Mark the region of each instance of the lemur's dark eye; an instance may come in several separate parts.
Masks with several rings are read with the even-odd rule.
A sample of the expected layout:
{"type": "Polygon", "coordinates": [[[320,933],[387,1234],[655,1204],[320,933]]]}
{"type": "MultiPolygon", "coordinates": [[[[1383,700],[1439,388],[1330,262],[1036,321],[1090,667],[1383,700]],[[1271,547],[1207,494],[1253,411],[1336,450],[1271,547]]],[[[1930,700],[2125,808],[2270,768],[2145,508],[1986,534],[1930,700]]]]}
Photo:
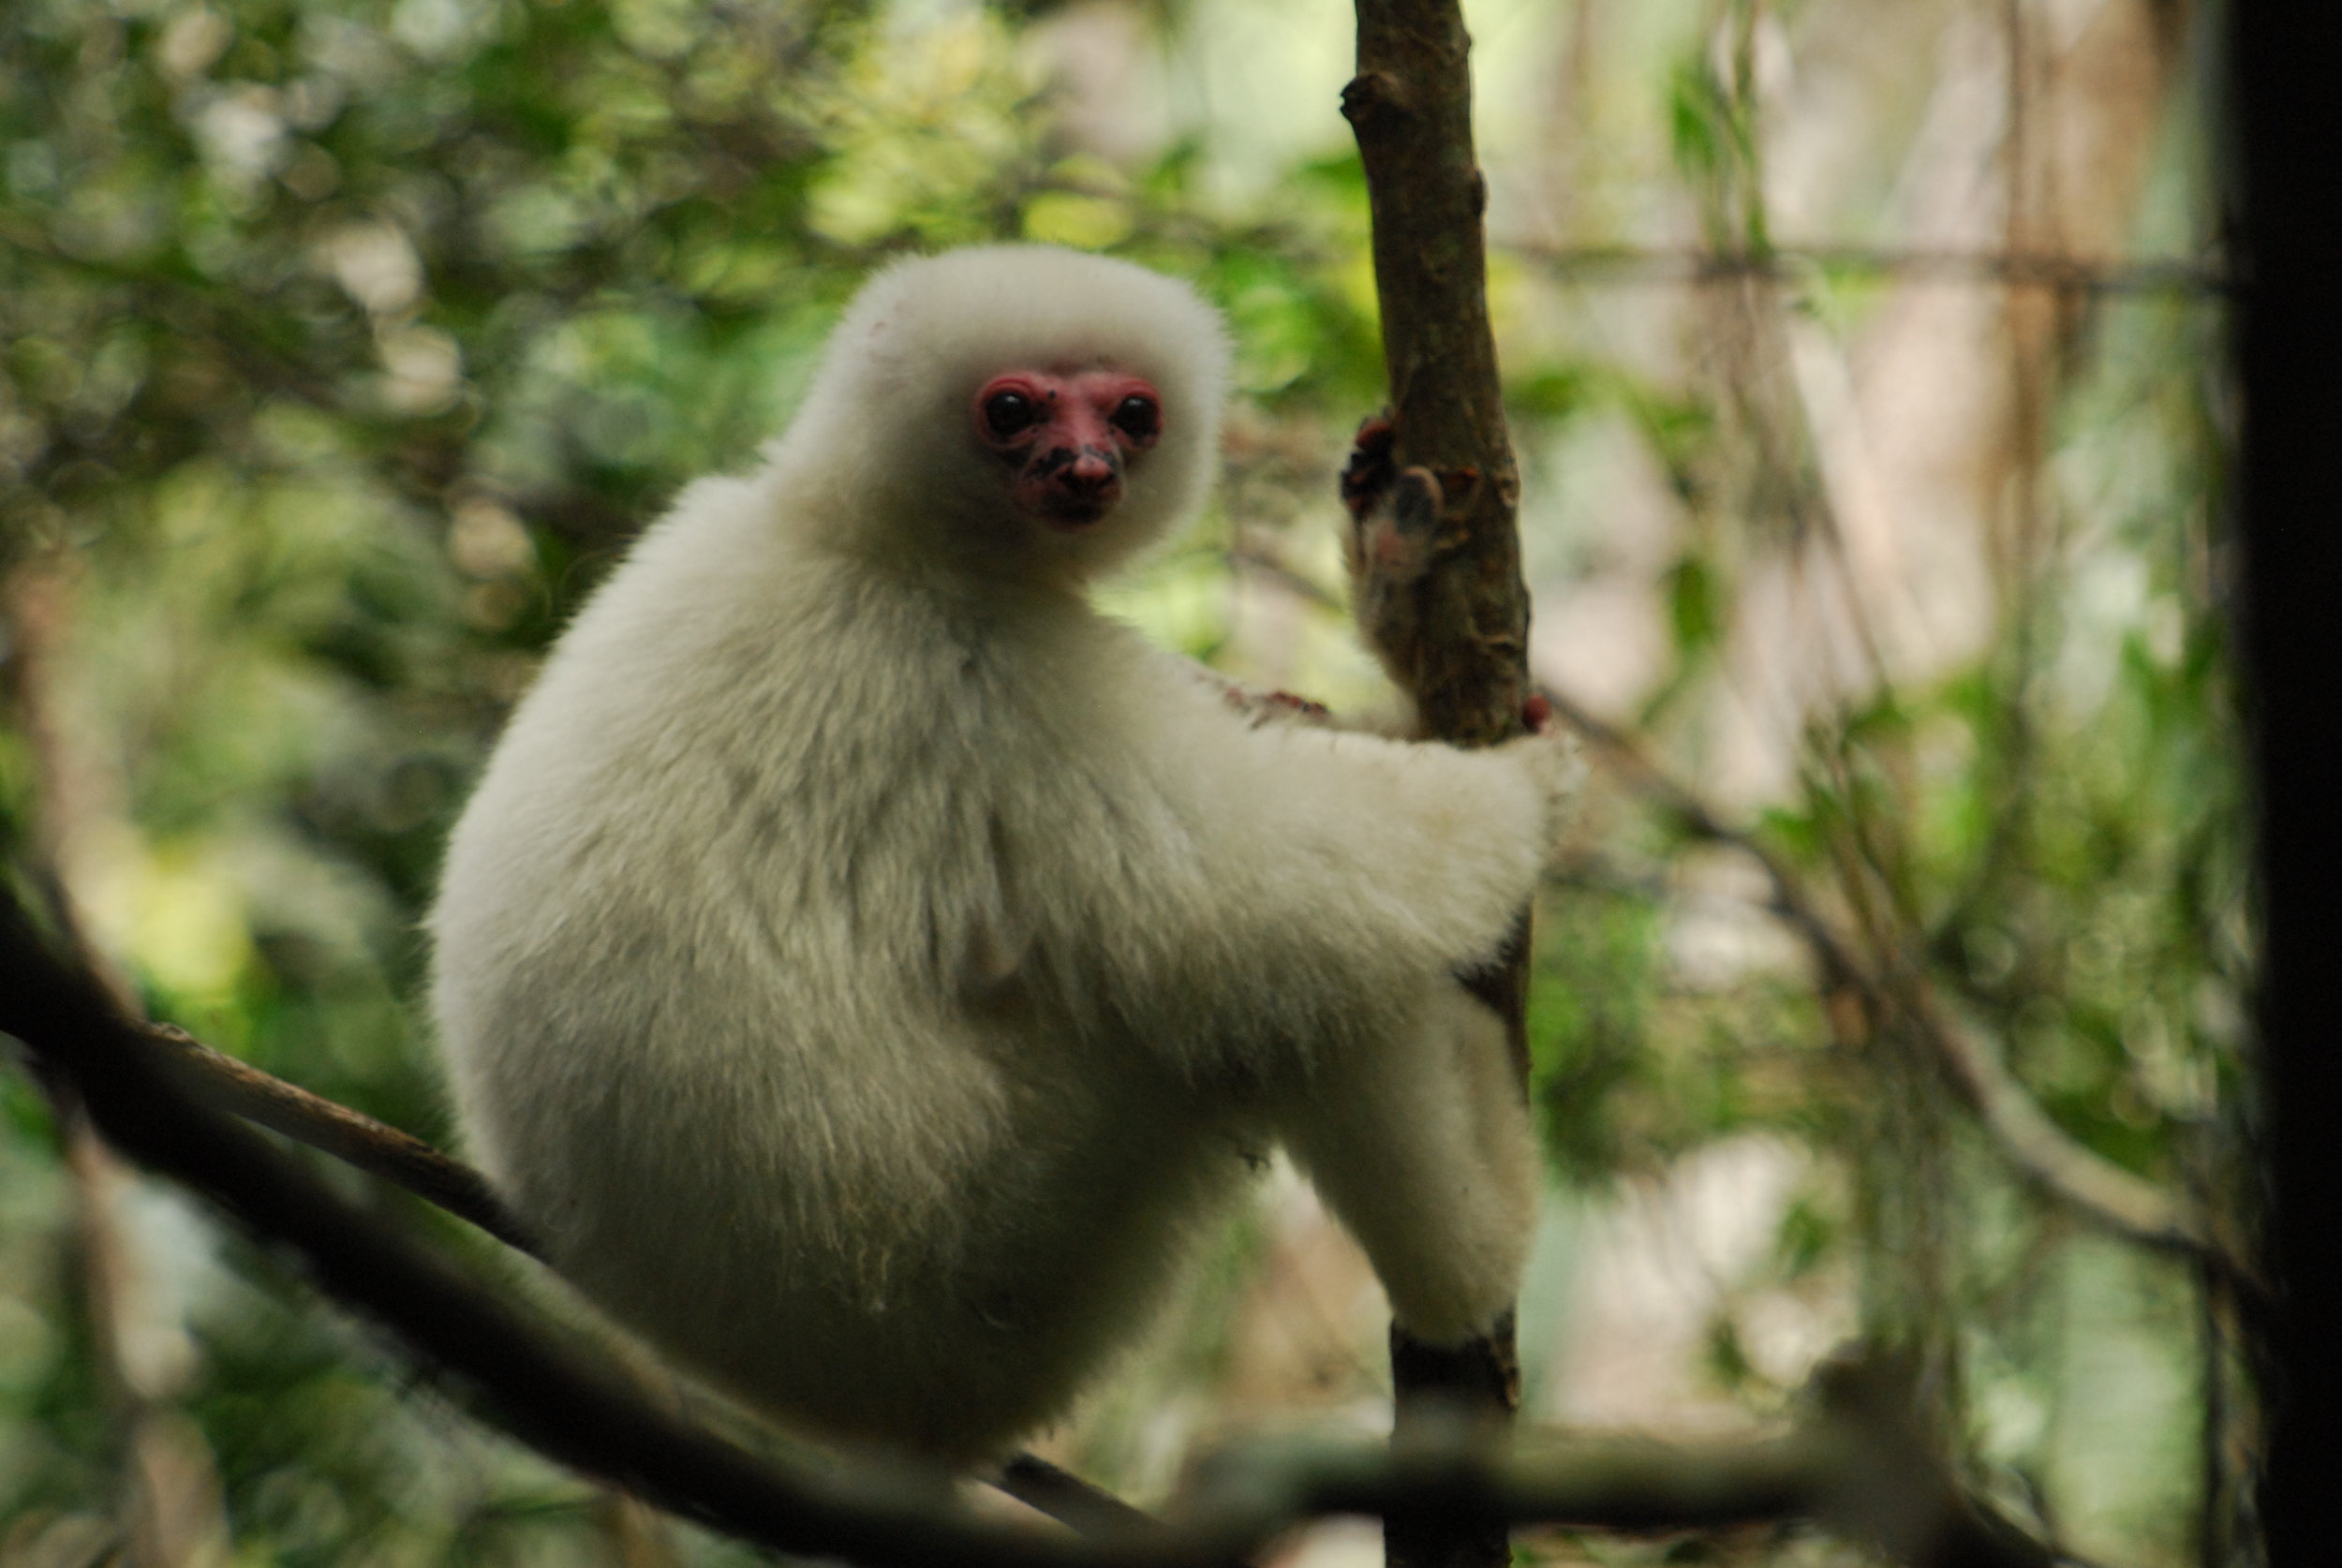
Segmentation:
{"type": "Polygon", "coordinates": [[[1039,401],[1026,393],[1011,390],[1001,390],[983,400],[982,414],[987,432],[998,439],[1011,437],[1042,422],[1044,411],[1039,401]]]}
{"type": "Polygon", "coordinates": [[[1161,410],[1154,399],[1139,394],[1133,394],[1121,399],[1109,417],[1109,422],[1133,441],[1144,444],[1155,439],[1161,430],[1161,410]]]}

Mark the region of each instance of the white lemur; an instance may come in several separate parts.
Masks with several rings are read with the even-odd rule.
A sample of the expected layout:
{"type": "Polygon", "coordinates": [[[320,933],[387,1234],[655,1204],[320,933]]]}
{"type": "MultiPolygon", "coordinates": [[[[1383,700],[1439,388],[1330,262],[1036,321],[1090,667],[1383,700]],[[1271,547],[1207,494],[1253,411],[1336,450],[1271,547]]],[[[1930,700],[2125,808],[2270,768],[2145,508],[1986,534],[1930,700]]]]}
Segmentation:
{"type": "Polygon", "coordinates": [[[1436,1344],[1484,1331],[1512,1298],[1532,1220],[1536,1156],[1498,1025],[1450,976],[1496,952],[1540,874],[1573,764],[1551,736],[1472,752],[1262,717],[1085,602],[1084,586],[1197,510],[1212,476],[1228,349],[1221,319],[1187,288],[1133,264],[1045,247],[1003,245],[898,263],[867,284],[835,332],[802,410],[754,473],[690,486],[562,635],[453,834],[436,912],[433,1004],[469,1147],[568,1278],[683,1364],[805,1430],[972,1463],[1050,1420],[1157,1302],[1184,1240],[1280,1143],[1369,1252],[1403,1326],[1436,1344]]]}

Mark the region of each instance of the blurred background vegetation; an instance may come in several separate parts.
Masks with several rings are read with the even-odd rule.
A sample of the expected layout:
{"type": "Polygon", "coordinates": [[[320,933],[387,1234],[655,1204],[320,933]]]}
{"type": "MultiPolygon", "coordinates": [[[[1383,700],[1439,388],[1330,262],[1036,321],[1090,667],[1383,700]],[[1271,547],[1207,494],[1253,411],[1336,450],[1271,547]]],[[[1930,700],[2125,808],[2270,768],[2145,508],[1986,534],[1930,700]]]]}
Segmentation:
{"type": "MultiPolygon", "coordinates": [[[[1777,1425],[1819,1358],[1860,1335],[1901,1345],[1972,1482],[2032,1526],[2103,1563],[2250,1562],[2255,1412],[2223,1250],[2247,1240],[2250,931],[2225,614],[2228,383],[2203,25],[2184,0],[1477,0],[1473,21],[1496,320],[1523,470],[1536,673],[1602,743],[1584,821],[1543,917],[1532,1023],[1553,1191],[1520,1321],[1530,1417],[1579,1427],[1715,1436],[1777,1425]],[[2206,1248],[2157,1233],[2139,1205],[2186,1213],[2206,1248]]],[[[13,0],[0,11],[0,826],[17,861],[52,867],[96,946],[158,1019],[437,1142],[451,1134],[416,1005],[419,913],[466,784],[551,634],[685,479],[746,464],[788,413],[833,312],[876,259],[1009,235],[1119,251],[1199,281],[1242,344],[1225,485],[1205,527],[1111,593],[1114,609],[1241,677],[1358,706],[1376,691],[1340,614],[1331,474],[1382,391],[1361,175],[1336,107],[1353,37],[1341,0],[13,0]]],[[[218,1564],[726,1562],[745,1553],[636,1517],[470,1423],[268,1257],[58,1128],[32,1080],[0,1073],[0,1565],[218,1564]]],[[[1282,1173],[1155,1337],[1044,1451],[1143,1501],[1229,1431],[1387,1419],[1380,1297],[1358,1255],[1282,1173]]],[[[1533,1561],[1841,1561],[1853,1553],[1797,1533],[1688,1540],[1524,1537],[1533,1561]]],[[[1372,1531],[1335,1523],[1288,1543],[1282,1564],[1379,1561],[1372,1531]]],[[[491,1246],[406,1199],[348,1183],[484,1261],[491,1246]]]]}

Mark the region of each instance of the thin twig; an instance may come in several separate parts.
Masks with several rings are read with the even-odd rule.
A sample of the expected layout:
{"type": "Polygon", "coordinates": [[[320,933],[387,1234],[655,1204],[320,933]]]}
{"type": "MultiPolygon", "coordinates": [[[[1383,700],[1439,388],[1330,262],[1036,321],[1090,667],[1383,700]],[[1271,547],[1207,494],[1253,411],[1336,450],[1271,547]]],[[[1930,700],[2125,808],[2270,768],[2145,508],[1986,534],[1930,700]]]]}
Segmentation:
{"type": "Polygon", "coordinates": [[[2188,294],[2225,298],[2238,290],[2240,279],[2225,267],[2176,259],[2097,261],[2058,253],[1906,249],[1851,246],[1788,246],[1740,251],[1668,250],[1626,246],[1562,248],[1513,244],[1503,248],[1554,276],[1576,282],[1691,286],[1753,277],[1793,283],[1816,272],[1857,272],[1906,280],[1998,287],[2025,286],[2099,295],[2188,294]]]}

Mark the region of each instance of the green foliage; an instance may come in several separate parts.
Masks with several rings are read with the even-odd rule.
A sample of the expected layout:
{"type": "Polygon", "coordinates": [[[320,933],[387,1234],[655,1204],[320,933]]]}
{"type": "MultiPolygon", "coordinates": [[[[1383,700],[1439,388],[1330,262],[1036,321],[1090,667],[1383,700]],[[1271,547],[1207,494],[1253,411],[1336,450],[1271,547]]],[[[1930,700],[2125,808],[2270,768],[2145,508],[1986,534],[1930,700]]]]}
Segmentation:
{"type": "MultiPolygon", "coordinates": [[[[1235,196],[1193,112],[1111,157],[1076,135],[1067,84],[1035,63],[1048,7],[622,0],[22,0],[0,10],[0,575],[15,572],[1,658],[0,832],[16,865],[46,842],[154,1013],[322,1093],[437,1140],[451,1130],[411,1007],[437,849],[489,739],[545,644],[640,526],[689,476],[743,466],[802,394],[827,322],[869,264],[904,249],[1019,236],[1118,251],[1193,277],[1228,313],[1239,348],[1225,512],[1107,598],[1157,638],[1252,677],[1351,701],[1369,677],[1335,611],[1303,603],[1263,636],[1260,582],[1229,570],[1233,547],[1335,581],[1327,481],[1357,419],[1385,401],[1363,175],[1347,150],[1306,154],[1266,198],[1235,196]]],[[[1722,807],[1875,960],[1908,966],[1983,1028],[2059,1129],[2133,1173],[2240,1208],[2251,948],[2218,517],[2218,318],[2192,301],[2101,303],[2041,428],[2027,543],[2006,549],[1997,620],[1949,667],[1850,684],[1812,708],[1788,778],[1722,807]]],[[[1778,1413],[1790,1383],[1764,1311],[1843,1326],[1898,1280],[1934,1280],[1971,1459],[2112,1560],[2176,1563],[2205,1393],[2181,1272],[2080,1235],[2072,1215],[2015,1181],[1941,1081],[1887,1065],[1905,1041],[1822,982],[1747,855],[1608,783],[1592,791],[1581,856],[1544,903],[1530,1012],[1534,1100],[1557,1178],[1593,1213],[1623,1186],[1660,1188],[1708,1152],[1761,1146],[1793,1167],[1765,1244],[1726,1281],[1684,1357],[1691,1378],[1743,1413],[1778,1413]],[[1947,1231],[1884,1256],[1880,1213],[1921,1180],[1947,1231]],[[1876,1135],[1890,1088],[1944,1138],[1928,1159],[1876,1135]]],[[[1491,266],[1531,555],[1565,531],[1572,572],[1638,562],[1655,667],[1618,705],[1652,759],[1697,788],[1728,772],[1738,705],[1778,700],[1748,666],[1752,599],[1786,550],[1826,533],[1815,439],[1786,394],[1777,316],[1850,334],[1892,283],[1816,267],[1771,293],[1700,285],[1677,318],[1639,292],[1564,289],[1528,246],[1491,266]]],[[[197,1354],[165,1402],[192,1416],[219,1470],[242,1563],[582,1561],[610,1549],[591,1495],[448,1411],[270,1266],[182,1206],[141,1200],[130,1223],[197,1354]]],[[[0,1075],[0,1532],[113,1509],[121,1469],[56,1132],[30,1085],[0,1075]]],[[[1770,248],[1759,45],[1798,10],[1690,0],[1616,25],[1636,67],[1586,73],[1586,124],[1638,126],[1572,168],[1596,217],[1605,179],[1718,250],[1770,248]]],[[[1223,1238],[1150,1361],[1066,1441],[1106,1479],[1166,1486],[1202,1396],[1238,1361],[1232,1323],[1273,1239],[1264,1223],[1223,1238]]],[[[1172,75],[1209,8],[1147,7],[1150,58],[1172,75]]]]}
{"type": "Polygon", "coordinates": [[[1533,1064],[1532,1098],[1541,1113],[1547,1148],[1562,1174],[1579,1180],[1604,1180],[1623,1163],[1621,1097],[1647,1085],[1653,1065],[1648,1049],[1648,1015],[1658,961],[1658,912],[1644,901],[1617,897],[1556,900],[1544,914],[1528,1025],[1533,1064]]]}
{"type": "Polygon", "coordinates": [[[1677,169],[1700,200],[1703,223],[1710,242],[1720,249],[1761,251],[1769,247],[1753,58],[1759,8],[1752,0],[1729,0],[1717,37],[1674,68],[1668,81],[1668,135],[1677,169]],[[1729,59],[1718,59],[1724,38],[1730,40],[1729,59]]]}

